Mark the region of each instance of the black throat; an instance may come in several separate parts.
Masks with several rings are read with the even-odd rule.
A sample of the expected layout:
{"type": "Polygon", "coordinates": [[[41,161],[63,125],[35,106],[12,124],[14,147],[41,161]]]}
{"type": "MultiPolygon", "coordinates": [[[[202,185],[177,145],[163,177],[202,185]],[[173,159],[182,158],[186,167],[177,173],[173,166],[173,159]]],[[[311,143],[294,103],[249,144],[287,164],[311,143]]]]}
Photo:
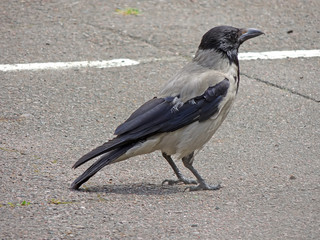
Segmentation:
{"type": "Polygon", "coordinates": [[[228,51],[226,54],[230,62],[230,64],[234,63],[237,67],[237,79],[238,77],[237,86],[237,93],[238,91],[240,80],[240,67],[238,57],[238,51],[237,49],[233,49],[233,50],[228,51]]]}

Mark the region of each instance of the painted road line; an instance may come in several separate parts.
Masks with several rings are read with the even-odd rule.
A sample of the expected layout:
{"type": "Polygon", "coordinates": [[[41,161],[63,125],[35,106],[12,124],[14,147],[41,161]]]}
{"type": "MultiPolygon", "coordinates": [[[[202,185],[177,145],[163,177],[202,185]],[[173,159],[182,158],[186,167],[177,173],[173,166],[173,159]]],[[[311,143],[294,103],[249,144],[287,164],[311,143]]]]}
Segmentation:
{"type": "Polygon", "coordinates": [[[239,60],[254,60],[261,59],[266,60],[292,58],[305,58],[316,57],[320,57],[320,50],[296,50],[292,51],[279,51],[259,52],[255,52],[239,53],[239,60]]]}
{"type": "MultiPolygon", "coordinates": [[[[4,72],[17,71],[23,71],[52,70],[56,70],[87,68],[102,68],[119,67],[137,65],[141,63],[151,62],[156,61],[171,61],[180,59],[183,57],[164,57],[166,58],[143,59],[139,60],[123,59],[118,59],[98,61],[88,61],[66,62],[59,62],[37,63],[15,64],[6,64],[0,65],[0,71],[4,72]]],[[[291,51],[279,51],[259,52],[255,52],[239,53],[239,60],[259,60],[257,59],[266,60],[280,59],[291,58],[303,58],[320,57],[320,50],[295,50],[291,51]]]]}
{"type": "Polygon", "coordinates": [[[97,68],[103,68],[118,67],[136,65],[141,63],[139,62],[134,60],[128,59],[112,59],[114,60],[94,61],[87,61],[65,62],[53,62],[41,63],[19,64],[8,64],[0,65],[0,71],[6,72],[11,71],[19,71],[28,70],[32,71],[41,70],[59,70],[77,68],[84,68],[88,67],[97,68]]]}

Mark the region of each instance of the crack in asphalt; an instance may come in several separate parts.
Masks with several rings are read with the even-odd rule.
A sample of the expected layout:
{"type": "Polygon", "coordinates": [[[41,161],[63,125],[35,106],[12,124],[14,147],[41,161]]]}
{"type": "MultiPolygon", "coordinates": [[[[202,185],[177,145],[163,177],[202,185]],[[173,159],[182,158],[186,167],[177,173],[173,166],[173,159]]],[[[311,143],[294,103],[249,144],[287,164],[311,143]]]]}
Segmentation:
{"type": "Polygon", "coordinates": [[[175,56],[179,56],[185,58],[190,58],[190,56],[183,54],[182,54],[178,52],[174,52],[171,48],[171,50],[169,49],[165,50],[161,48],[161,45],[159,45],[152,41],[150,41],[142,37],[130,34],[130,33],[125,32],[118,29],[115,29],[111,27],[102,27],[98,25],[87,23],[87,25],[100,29],[109,30],[115,34],[119,34],[118,35],[127,37],[133,40],[139,41],[144,43],[157,49],[160,51],[167,52],[169,52],[175,55],[175,56]]]}
{"type": "Polygon", "coordinates": [[[290,93],[304,98],[318,103],[320,102],[320,100],[317,100],[317,99],[301,93],[297,91],[291,89],[274,83],[261,79],[262,78],[253,77],[245,73],[242,73],[240,74],[250,79],[252,79],[265,84],[269,86],[271,86],[285,91],[290,92],[290,93]]]}

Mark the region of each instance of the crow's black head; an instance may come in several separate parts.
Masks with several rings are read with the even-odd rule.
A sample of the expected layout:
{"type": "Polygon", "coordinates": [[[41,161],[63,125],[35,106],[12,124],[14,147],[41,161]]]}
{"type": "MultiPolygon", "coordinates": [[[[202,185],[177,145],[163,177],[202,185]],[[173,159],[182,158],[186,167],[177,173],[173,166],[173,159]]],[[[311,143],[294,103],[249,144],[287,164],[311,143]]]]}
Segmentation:
{"type": "Polygon", "coordinates": [[[234,27],[228,26],[220,26],[213,28],[206,33],[205,33],[199,46],[199,49],[205,50],[208,49],[212,49],[221,52],[227,53],[231,51],[233,52],[238,50],[239,46],[245,41],[251,38],[256,37],[264,33],[256,29],[249,29],[251,28],[245,29],[246,28],[239,29],[234,27]]]}

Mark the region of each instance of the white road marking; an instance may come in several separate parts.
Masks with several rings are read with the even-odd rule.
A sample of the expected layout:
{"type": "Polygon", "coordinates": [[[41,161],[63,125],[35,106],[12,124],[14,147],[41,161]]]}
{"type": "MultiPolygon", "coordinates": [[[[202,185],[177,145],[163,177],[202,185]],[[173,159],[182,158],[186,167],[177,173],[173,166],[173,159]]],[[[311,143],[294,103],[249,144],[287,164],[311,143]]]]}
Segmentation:
{"type": "Polygon", "coordinates": [[[134,65],[140,64],[140,62],[138,61],[133,60],[129,59],[113,59],[115,60],[93,61],[88,61],[66,62],[54,62],[40,63],[18,64],[8,64],[0,65],[0,71],[6,72],[11,71],[18,71],[29,70],[33,71],[38,70],[59,70],[63,69],[82,68],[90,67],[95,68],[103,68],[118,67],[134,65]]]}
{"type": "Polygon", "coordinates": [[[316,57],[320,57],[320,50],[295,50],[291,51],[279,51],[259,52],[255,52],[239,53],[239,60],[248,60],[267,59],[276,59],[295,58],[305,58],[316,57]]]}
{"type": "MultiPolygon", "coordinates": [[[[138,60],[124,59],[118,59],[98,61],[87,61],[65,62],[57,62],[37,63],[15,64],[4,64],[0,65],[0,71],[4,72],[17,71],[24,71],[51,70],[76,69],[89,67],[96,68],[104,68],[117,67],[137,65],[141,63],[156,61],[171,61],[181,59],[181,57],[167,57],[169,58],[145,59],[138,60]]],[[[259,52],[255,52],[239,53],[239,60],[252,60],[263,59],[261,60],[272,59],[299,58],[303,58],[320,57],[320,50],[295,50],[291,51],[279,51],[259,52]]]]}

